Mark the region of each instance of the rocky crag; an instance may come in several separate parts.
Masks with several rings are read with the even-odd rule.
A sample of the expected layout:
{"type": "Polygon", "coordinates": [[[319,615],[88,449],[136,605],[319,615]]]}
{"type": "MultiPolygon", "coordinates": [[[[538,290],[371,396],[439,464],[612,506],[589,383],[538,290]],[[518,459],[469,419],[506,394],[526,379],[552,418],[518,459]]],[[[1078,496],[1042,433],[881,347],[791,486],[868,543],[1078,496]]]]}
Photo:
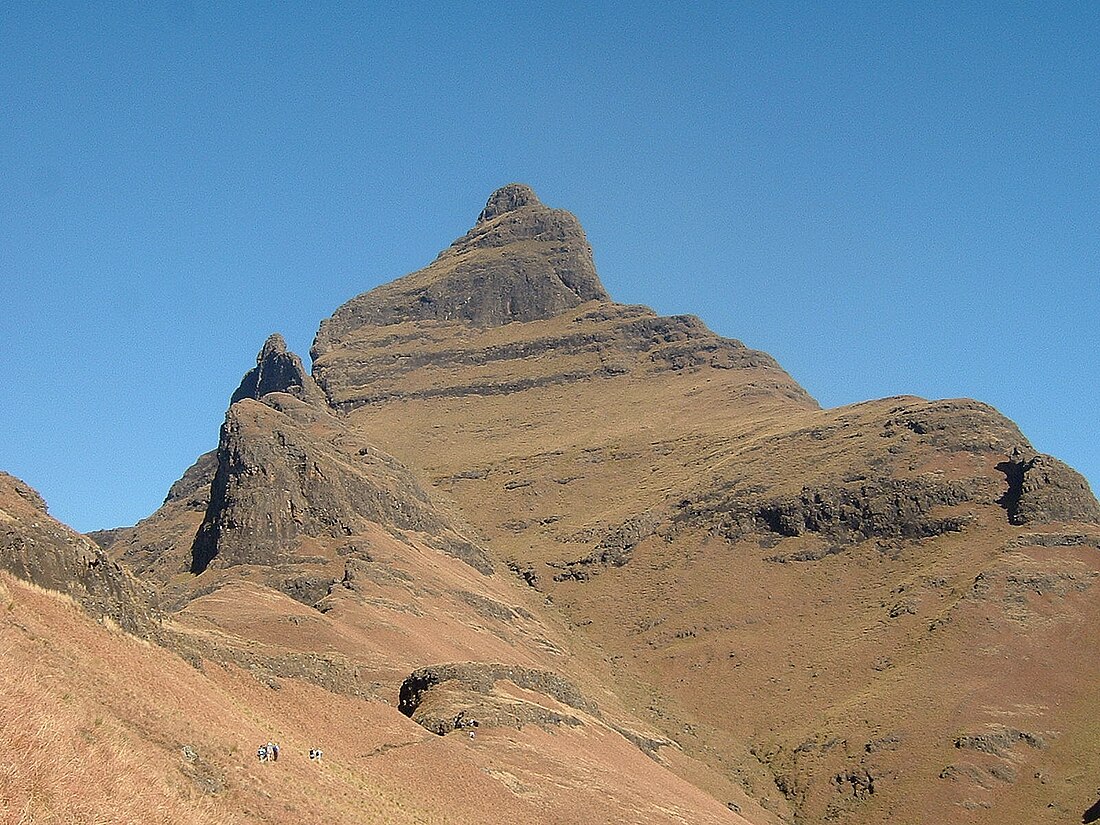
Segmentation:
{"type": "Polygon", "coordinates": [[[94,616],[111,620],[126,630],[140,635],[156,635],[158,628],[157,616],[152,606],[150,589],[137,580],[120,564],[112,560],[89,538],[77,533],[49,516],[45,503],[36,491],[21,481],[5,473],[0,473],[0,569],[43,588],[68,595],[94,616]]]}

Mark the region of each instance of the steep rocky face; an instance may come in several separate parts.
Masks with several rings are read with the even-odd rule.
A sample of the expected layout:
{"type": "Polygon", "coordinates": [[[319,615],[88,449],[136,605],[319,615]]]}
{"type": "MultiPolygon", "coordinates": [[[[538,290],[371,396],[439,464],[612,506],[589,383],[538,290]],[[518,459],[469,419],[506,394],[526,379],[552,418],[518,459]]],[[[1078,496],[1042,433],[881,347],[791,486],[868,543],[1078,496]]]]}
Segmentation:
{"type": "Polygon", "coordinates": [[[156,621],[149,604],[149,592],[90,540],[58,522],[48,515],[45,504],[37,492],[19,480],[5,473],[0,473],[0,568],[20,578],[45,588],[70,595],[96,617],[108,617],[130,632],[147,634],[155,631],[156,621]]]}
{"type": "Polygon", "coordinates": [[[245,374],[238,388],[231,397],[231,403],[247,398],[259,400],[271,392],[288,393],[304,400],[315,400],[321,397],[314,381],[305,370],[299,357],[288,351],[283,337],[276,332],[268,338],[258,354],[256,367],[245,374]]]}
{"type": "Polygon", "coordinates": [[[315,360],[363,325],[388,326],[417,321],[455,321],[478,327],[498,326],[512,322],[547,318],[586,302],[610,300],[596,274],[589,245],[577,219],[570,213],[545,207],[529,188],[515,183],[493,193],[472,230],[452,244],[428,267],[349,301],[321,326],[311,354],[315,360]]]}
{"type": "Polygon", "coordinates": [[[513,183],[502,187],[491,194],[485,207],[479,215],[476,222],[478,226],[482,225],[507,212],[512,212],[527,207],[537,207],[542,205],[537,196],[529,186],[517,183],[513,183]]]}
{"type": "MultiPolygon", "coordinates": [[[[220,467],[219,452],[214,450],[200,456],[169,489],[161,508],[135,526],[94,533],[90,536],[106,550],[140,576],[164,585],[183,572],[203,569],[216,552],[218,531],[206,522],[211,506],[212,487],[220,467]]],[[[280,411],[294,423],[304,426],[332,424],[323,395],[297,355],[289,351],[281,335],[274,333],[265,342],[257,356],[255,367],[246,372],[231,398],[231,405],[244,400],[264,401],[271,409],[280,411]]],[[[273,549],[269,555],[270,559],[282,557],[273,549]]],[[[224,496],[224,480],[219,492],[224,496]]]]}
{"type": "Polygon", "coordinates": [[[304,428],[283,412],[247,398],[232,405],[222,428],[217,457],[218,463],[205,518],[194,543],[192,572],[200,573],[213,563],[221,567],[243,564],[274,565],[317,554],[310,551],[308,539],[334,540],[356,535],[370,522],[458,539],[433,509],[425,493],[400,464],[384,454],[365,446],[348,453],[332,445],[330,439],[340,439],[339,427],[329,425],[324,439],[304,428]]]}
{"type": "Polygon", "coordinates": [[[1100,506],[1092,493],[1086,480],[1072,468],[1052,456],[1033,453],[1029,455],[1017,449],[1007,460],[998,465],[1008,481],[1008,488],[1001,501],[1012,524],[1019,525],[1060,521],[1079,521],[1100,523],[1100,506]]]}
{"type": "MultiPolygon", "coordinates": [[[[775,397],[798,406],[814,406],[813,400],[767,354],[747,348],[739,342],[714,335],[692,316],[660,317],[646,308],[603,304],[589,311],[582,307],[551,319],[482,332],[452,325],[427,330],[411,325],[399,332],[387,327],[362,327],[349,336],[349,343],[318,358],[314,369],[333,406],[342,411],[386,401],[516,394],[532,390],[629,377],[640,379],[648,374],[664,372],[729,371],[723,381],[731,385],[731,395],[775,397]]],[[[605,389],[610,394],[617,390],[613,384],[605,389]]]]}
{"type": "Polygon", "coordinates": [[[324,597],[330,585],[346,574],[345,559],[362,555],[363,534],[378,528],[425,535],[435,550],[459,559],[485,575],[494,569],[483,548],[466,537],[449,516],[443,515],[407,469],[391,456],[371,446],[363,436],[348,431],[343,421],[330,410],[314,380],[303,371],[301,362],[277,334],[265,341],[254,368],[244,375],[225,417],[217,449],[200,457],[171,488],[160,510],[133,527],[101,532],[94,537],[112,556],[173,593],[171,599],[186,601],[190,587],[178,574],[249,567],[267,584],[311,604],[324,597]]]}
{"type": "Polygon", "coordinates": [[[446,551],[460,556],[485,573],[493,568],[481,550],[460,536],[438,513],[422,489],[404,467],[393,458],[350,436],[340,422],[321,406],[313,379],[302,373],[299,358],[286,350],[280,336],[271,336],[260,351],[256,368],[245,376],[222,426],[206,512],[192,545],[191,573],[202,573],[212,564],[222,568],[238,565],[274,565],[326,559],[339,541],[363,532],[371,524],[432,534],[446,551]]]}

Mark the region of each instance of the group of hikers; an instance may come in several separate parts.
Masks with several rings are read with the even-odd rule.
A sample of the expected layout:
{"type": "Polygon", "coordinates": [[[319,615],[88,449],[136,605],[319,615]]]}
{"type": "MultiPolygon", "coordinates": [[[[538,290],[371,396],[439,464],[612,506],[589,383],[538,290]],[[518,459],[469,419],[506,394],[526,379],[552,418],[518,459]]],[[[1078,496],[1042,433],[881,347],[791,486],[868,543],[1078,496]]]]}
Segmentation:
{"type": "Polygon", "coordinates": [[[479,722],[475,719],[467,719],[460,713],[455,719],[454,723],[456,731],[457,730],[467,729],[470,740],[475,738],[475,733],[474,729],[479,726],[479,722]]]}
{"type": "MultiPolygon", "coordinates": [[[[278,743],[270,742],[258,746],[257,753],[258,760],[262,763],[274,762],[278,761],[280,750],[278,743]]],[[[323,755],[323,751],[319,748],[314,748],[309,749],[309,759],[312,761],[320,761],[323,755]]]]}
{"type": "MultiPolygon", "coordinates": [[[[278,762],[280,750],[279,744],[270,741],[265,744],[261,744],[256,751],[259,763],[278,762]]],[[[466,729],[470,739],[475,739],[475,729],[480,725],[476,719],[464,719],[461,715],[454,720],[455,728],[459,730],[466,729]]],[[[310,761],[320,762],[323,756],[323,751],[316,747],[310,747],[308,754],[310,761]]]]}

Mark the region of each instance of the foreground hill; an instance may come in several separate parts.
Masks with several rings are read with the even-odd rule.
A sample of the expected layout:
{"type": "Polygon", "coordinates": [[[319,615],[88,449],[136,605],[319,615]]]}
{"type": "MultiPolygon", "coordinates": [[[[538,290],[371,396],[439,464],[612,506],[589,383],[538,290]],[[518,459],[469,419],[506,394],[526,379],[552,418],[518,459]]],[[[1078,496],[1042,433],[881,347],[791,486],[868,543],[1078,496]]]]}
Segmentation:
{"type": "Polygon", "coordinates": [[[170,651],[94,622],[71,601],[0,573],[0,634],[5,666],[0,673],[0,729],[5,747],[0,759],[0,821],[76,825],[109,822],[172,823],[330,823],[639,822],[744,822],[607,729],[588,724],[551,733],[533,724],[521,730],[483,730],[476,739],[432,734],[385,703],[344,696],[292,677],[272,682],[247,668],[209,661],[197,668],[170,651]],[[257,744],[274,740],[282,744],[279,762],[263,766],[254,757],[257,744]],[[308,749],[324,744],[322,761],[308,760],[308,749]]]}
{"type": "MultiPolygon", "coordinates": [[[[352,299],[322,323],[312,350],[313,374],[273,335],[231,398],[216,450],[199,457],[148,520],[94,536],[106,553],[50,519],[32,490],[9,480],[0,563],[18,577],[70,594],[84,610],[10,577],[3,631],[21,706],[45,715],[76,701],[49,747],[30,716],[18,734],[29,749],[63,754],[32,775],[9,771],[0,795],[11,808],[49,797],[40,821],[80,821],[57,789],[34,790],[75,754],[82,772],[98,727],[110,732],[101,755],[125,778],[141,770],[128,751],[152,764],[143,799],[165,819],[188,806],[216,821],[667,822],[1078,822],[1097,800],[1100,611],[1093,588],[1100,574],[1100,507],[1080,475],[1054,458],[1037,454],[1012,422],[981,402],[900,397],[824,411],[770,356],[714,334],[697,319],[614,303],[599,281],[581,226],[570,213],[545,207],[528,187],[513,184],[495,192],[471,229],[422,270],[352,299]],[[277,738],[292,759],[260,771],[254,745],[277,738]],[[313,744],[326,749],[323,769],[300,755],[313,744]]],[[[104,784],[96,805],[126,805],[124,783],[104,784]]],[[[158,819],[121,807],[119,818],[158,819]]]]}
{"type": "Polygon", "coordinates": [[[0,811],[3,821],[43,823],[158,822],[374,823],[593,822],[747,822],[679,775],[709,772],[634,720],[556,639],[562,635],[520,604],[500,602],[519,587],[501,576],[486,586],[484,573],[417,540],[366,527],[356,538],[371,549],[348,558],[342,579],[311,607],[264,582],[271,573],[259,562],[188,575],[188,586],[161,585],[160,607],[97,548],[48,516],[36,493],[7,475],[0,478],[0,643],[5,665],[0,674],[0,811]],[[257,762],[256,747],[269,740],[281,743],[280,760],[268,766],[257,762]],[[314,746],[325,751],[320,762],[306,758],[314,746]]]}

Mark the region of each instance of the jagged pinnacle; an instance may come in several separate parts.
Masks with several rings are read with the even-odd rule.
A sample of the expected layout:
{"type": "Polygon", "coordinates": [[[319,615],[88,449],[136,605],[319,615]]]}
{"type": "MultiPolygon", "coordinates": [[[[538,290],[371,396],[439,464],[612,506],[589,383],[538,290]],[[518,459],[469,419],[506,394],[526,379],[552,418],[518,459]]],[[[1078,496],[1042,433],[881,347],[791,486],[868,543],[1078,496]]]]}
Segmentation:
{"type": "Polygon", "coordinates": [[[267,338],[256,359],[256,366],[246,374],[231,398],[231,404],[245,398],[259,399],[271,392],[291,393],[303,398],[309,397],[316,394],[312,380],[307,374],[299,357],[287,349],[286,342],[280,334],[274,333],[267,338]]]}
{"type": "Polygon", "coordinates": [[[528,206],[543,206],[532,188],[522,183],[512,183],[495,190],[489,198],[485,207],[479,215],[477,221],[478,225],[503,214],[528,206]]]}

